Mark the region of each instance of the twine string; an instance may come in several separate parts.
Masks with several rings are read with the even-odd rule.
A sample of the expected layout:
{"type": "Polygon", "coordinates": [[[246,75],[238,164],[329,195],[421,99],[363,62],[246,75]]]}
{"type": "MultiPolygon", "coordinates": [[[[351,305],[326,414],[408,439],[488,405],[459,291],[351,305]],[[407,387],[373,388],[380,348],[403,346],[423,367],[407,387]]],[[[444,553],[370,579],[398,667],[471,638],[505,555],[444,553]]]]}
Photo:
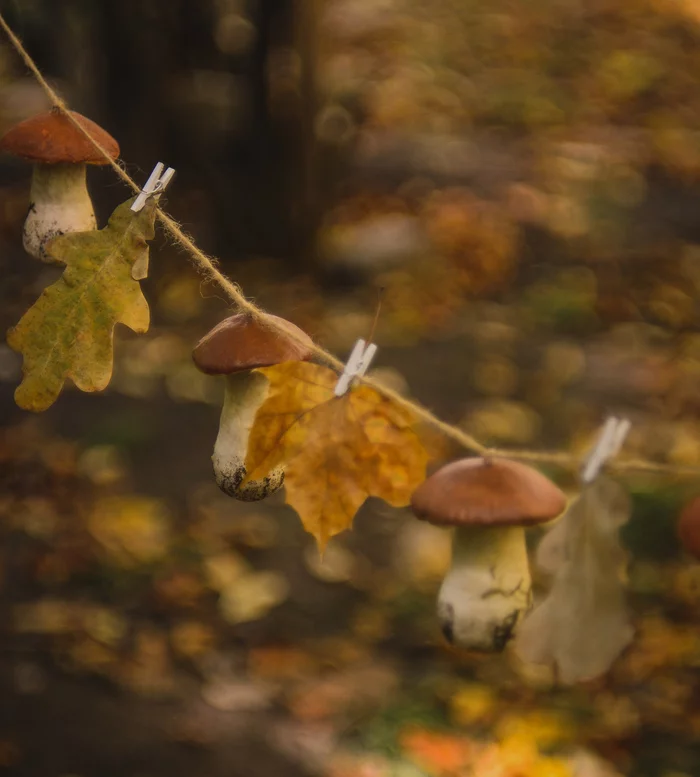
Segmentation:
{"type": "MultiPolygon", "coordinates": [[[[422,405],[402,395],[370,377],[364,377],[360,380],[408,410],[418,419],[426,423],[463,447],[480,455],[499,456],[572,468],[580,466],[580,459],[572,453],[490,448],[458,427],[443,421],[422,405]]],[[[157,217],[174,241],[187,251],[191,261],[204,278],[220,286],[238,310],[249,315],[261,324],[307,347],[308,343],[282,326],[269,314],[246,298],[240,286],[227,277],[218,267],[218,260],[204,253],[171,216],[158,207],[156,211],[157,217]]],[[[18,54],[44,91],[55,108],[61,111],[79,132],[88,139],[122,181],[137,194],[141,188],[99,142],[94,139],[74,117],[66,103],[48,82],[17,36],[0,13],[0,25],[18,54]]],[[[644,460],[619,458],[607,464],[609,468],[620,471],[634,471],[684,476],[700,476],[700,467],[684,467],[644,460]]],[[[344,371],[344,363],[327,350],[313,342],[312,352],[317,359],[338,372],[344,371]]]]}

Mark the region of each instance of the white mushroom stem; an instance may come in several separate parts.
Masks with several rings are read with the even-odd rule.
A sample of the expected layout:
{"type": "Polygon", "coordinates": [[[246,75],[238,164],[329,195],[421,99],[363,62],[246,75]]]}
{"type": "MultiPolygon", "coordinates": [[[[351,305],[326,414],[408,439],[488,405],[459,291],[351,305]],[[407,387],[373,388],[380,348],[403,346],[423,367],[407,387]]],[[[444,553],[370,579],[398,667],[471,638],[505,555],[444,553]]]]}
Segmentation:
{"type": "Polygon", "coordinates": [[[85,164],[38,164],[34,164],[30,195],[30,206],[23,232],[23,242],[25,250],[31,255],[43,260],[50,260],[45,251],[46,244],[53,238],[66,233],[92,230],[96,228],[96,221],[92,202],[87,189],[85,164]]]}
{"type": "Polygon", "coordinates": [[[525,542],[524,529],[516,526],[503,528],[461,527],[454,530],[452,567],[442,584],[438,597],[438,616],[447,639],[464,648],[483,651],[501,651],[512,636],[518,622],[531,605],[531,579],[525,542]]]}
{"type": "Polygon", "coordinates": [[[242,482],[246,474],[245,461],[250,431],[253,424],[256,412],[266,397],[268,389],[268,379],[259,373],[246,371],[227,376],[225,394],[218,435],[212,457],[217,484],[226,494],[243,501],[258,501],[277,491],[283,483],[284,473],[281,468],[275,469],[264,478],[257,481],[252,481],[241,487],[242,482]]]}

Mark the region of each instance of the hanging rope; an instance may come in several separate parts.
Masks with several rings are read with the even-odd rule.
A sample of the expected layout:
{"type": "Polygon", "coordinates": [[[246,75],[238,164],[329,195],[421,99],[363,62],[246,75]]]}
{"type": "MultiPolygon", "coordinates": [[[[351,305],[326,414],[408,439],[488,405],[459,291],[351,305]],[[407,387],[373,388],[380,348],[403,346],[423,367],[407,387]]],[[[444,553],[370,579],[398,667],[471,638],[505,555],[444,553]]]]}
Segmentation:
{"type": "MultiPolygon", "coordinates": [[[[412,412],[419,419],[428,424],[465,448],[481,455],[500,456],[560,466],[567,468],[578,468],[581,462],[578,457],[566,452],[546,452],[527,450],[505,450],[490,448],[459,428],[443,421],[417,402],[407,399],[395,391],[372,379],[364,377],[360,380],[412,412]]],[[[307,343],[280,326],[272,316],[246,298],[240,287],[219,270],[217,260],[201,251],[175,220],[158,207],[157,217],[174,240],[189,253],[192,262],[203,276],[221,287],[238,310],[246,313],[264,325],[308,347],[307,343]]],[[[0,24],[15,49],[45,92],[56,109],[60,110],[79,132],[89,140],[124,183],[137,193],[142,190],[118,162],[114,161],[105,148],[90,135],[75,119],[66,103],[50,85],[20,40],[0,13],[0,24]]],[[[643,460],[625,459],[611,462],[609,468],[620,471],[634,471],[684,476],[700,476],[700,467],[682,467],[643,460]]],[[[339,372],[343,371],[344,363],[322,347],[314,343],[313,351],[318,360],[339,372]]]]}

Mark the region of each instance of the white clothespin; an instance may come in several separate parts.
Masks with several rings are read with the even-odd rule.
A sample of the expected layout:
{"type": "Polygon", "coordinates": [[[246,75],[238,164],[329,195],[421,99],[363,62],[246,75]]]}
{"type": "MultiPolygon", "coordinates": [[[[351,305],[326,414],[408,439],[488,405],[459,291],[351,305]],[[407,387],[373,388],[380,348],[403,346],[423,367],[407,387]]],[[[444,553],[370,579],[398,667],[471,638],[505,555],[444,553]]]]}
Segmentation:
{"type": "Polygon", "coordinates": [[[161,195],[172,179],[175,173],[174,168],[169,168],[163,173],[164,167],[163,163],[158,162],[152,172],[142,190],[136,198],[130,209],[134,212],[139,212],[144,206],[149,197],[153,196],[158,197],[161,195]]]}
{"type": "Polygon", "coordinates": [[[377,346],[374,344],[367,345],[363,339],[358,339],[352,351],[343,371],[335,387],[335,395],[339,397],[345,394],[348,390],[353,380],[357,377],[363,376],[369,367],[377,351],[377,346]]]}
{"type": "Polygon", "coordinates": [[[618,454],[631,428],[631,422],[627,419],[621,419],[611,416],[606,421],[596,442],[588,456],[584,464],[581,474],[582,481],[587,484],[592,482],[599,474],[605,463],[618,454]]]}

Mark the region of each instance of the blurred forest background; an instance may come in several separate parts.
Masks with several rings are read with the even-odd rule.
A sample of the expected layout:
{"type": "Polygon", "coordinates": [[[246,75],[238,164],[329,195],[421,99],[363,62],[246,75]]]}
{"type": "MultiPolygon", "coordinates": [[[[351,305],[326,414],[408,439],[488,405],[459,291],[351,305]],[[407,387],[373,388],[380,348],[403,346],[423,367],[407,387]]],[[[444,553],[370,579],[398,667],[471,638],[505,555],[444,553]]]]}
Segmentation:
{"type": "MultiPolygon", "coordinates": [[[[75,109],[101,124],[119,140],[128,173],[142,182],[159,159],[177,170],[165,207],[257,304],[294,322],[341,357],[371,329],[380,290],[385,290],[376,335],[381,377],[490,444],[579,450],[609,411],[632,419],[628,453],[672,464],[700,466],[700,3],[685,0],[247,0],[1,0],[0,9],[49,80],[75,109]]],[[[0,352],[0,773],[36,777],[322,776],[344,777],[697,777],[700,768],[700,567],[682,556],[673,530],[678,508],[699,489],[692,481],[648,476],[624,477],[634,499],[634,516],[623,537],[632,557],[629,584],[638,636],[606,677],[575,689],[556,688],[550,676],[517,665],[512,656],[459,655],[444,643],[434,616],[434,597],[449,559],[447,534],[377,502],[365,505],[353,530],[332,543],[322,561],[280,494],[259,505],[238,504],[216,490],[210,462],[223,388],[191,365],[191,346],[229,310],[221,292],[201,279],[177,247],[159,237],[144,286],[155,320],[145,337],[118,328],[114,379],[102,396],[67,390],[45,415],[31,418],[12,404],[21,360],[2,342],[0,352]]],[[[6,331],[58,272],[23,254],[20,230],[27,210],[30,166],[7,156],[0,160],[0,326],[6,331]]],[[[0,132],[50,105],[5,39],[0,41],[0,132]]],[[[93,169],[88,179],[101,223],[128,193],[109,169],[93,169]]],[[[563,487],[575,488],[571,473],[550,471],[563,487]]]]}

